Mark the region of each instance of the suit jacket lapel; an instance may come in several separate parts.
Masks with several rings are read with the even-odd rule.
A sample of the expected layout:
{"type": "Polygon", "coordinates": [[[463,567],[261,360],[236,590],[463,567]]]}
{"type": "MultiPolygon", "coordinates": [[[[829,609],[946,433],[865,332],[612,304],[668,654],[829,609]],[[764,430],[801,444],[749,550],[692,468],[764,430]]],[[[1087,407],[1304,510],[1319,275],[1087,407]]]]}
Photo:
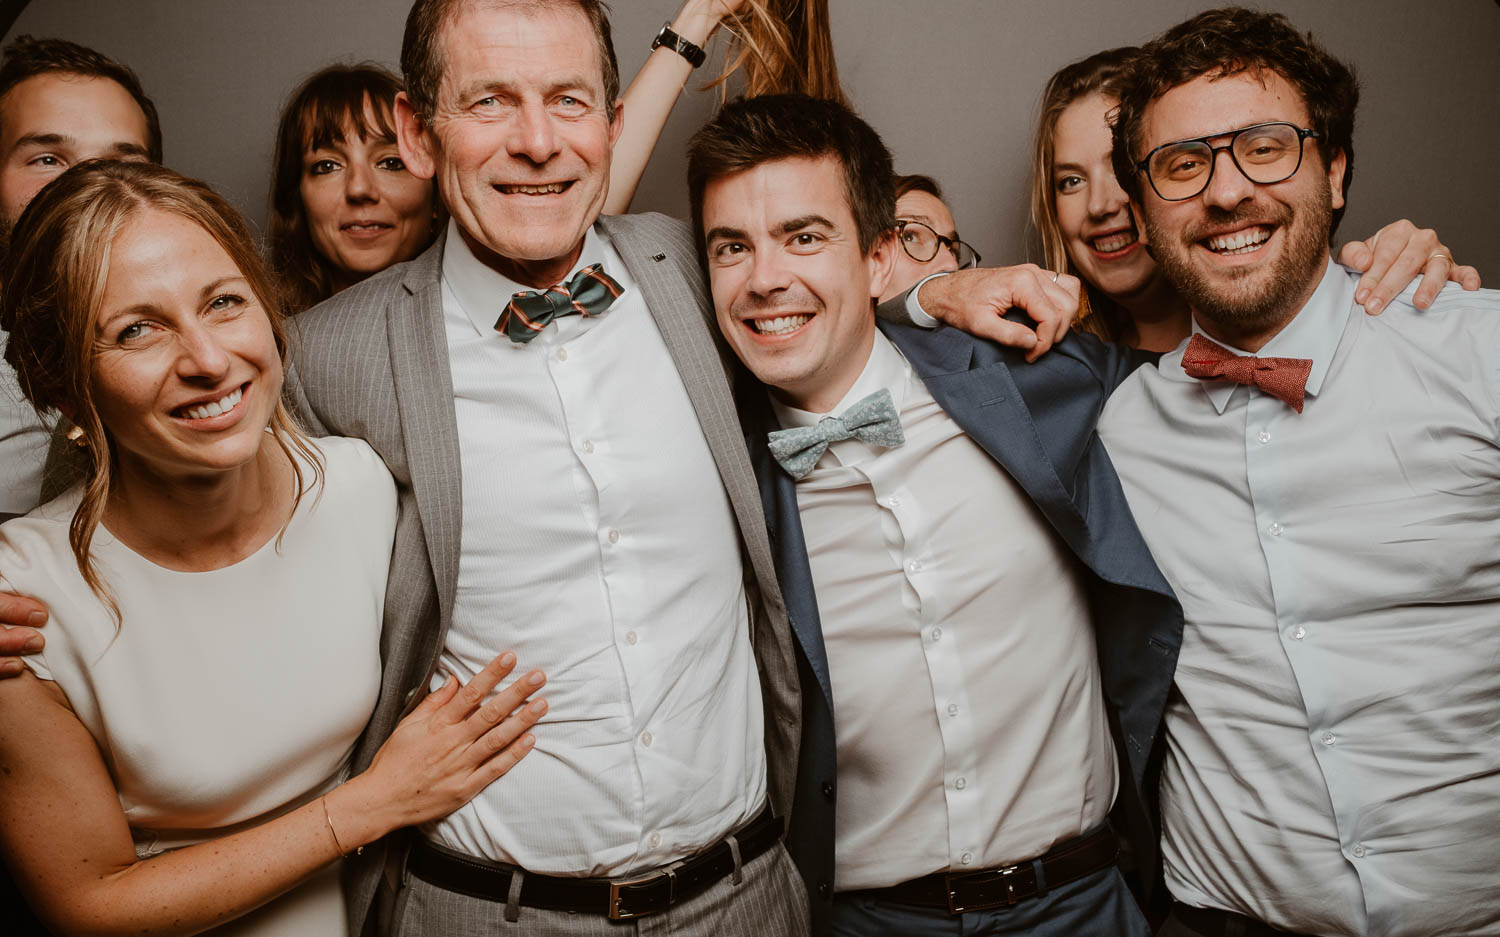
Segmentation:
{"type": "Polygon", "coordinates": [[[760,583],[775,583],[770,547],[763,532],[762,509],[744,445],[736,404],[730,389],[731,376],[725,350],[713,338],[717,334],[704,277],[695,257],[680,257],[681,249],[649,235],[643,225],[633,224],[632,216],[604,216],[599,222],[640,288],[688,394],[718,468],[760,583]]]}
{"type": "Polygon", "coordinates": [[[442,239],[412,264],[402,283],[405,293],[386,307],[391,367],[412,486],[416,498],[431,566],[436,579],[443,629],[451,619],[458,570],[462,520],[460,454],[450,366],[443,317],[441,281],[442,239]]]}
{"type": "Polygon", "coordinates": [[[1005,361],[975,362],[976,339],[955,330],[943,328],[928,332],[910,328],[892,327],[881,321],[880,326],[903,353],[934,398],[950,417],[1020,484],[1059,533],[1077,550],[1087,536],[1086,526],[1067,486],[1060,480],[1005,361]]]}

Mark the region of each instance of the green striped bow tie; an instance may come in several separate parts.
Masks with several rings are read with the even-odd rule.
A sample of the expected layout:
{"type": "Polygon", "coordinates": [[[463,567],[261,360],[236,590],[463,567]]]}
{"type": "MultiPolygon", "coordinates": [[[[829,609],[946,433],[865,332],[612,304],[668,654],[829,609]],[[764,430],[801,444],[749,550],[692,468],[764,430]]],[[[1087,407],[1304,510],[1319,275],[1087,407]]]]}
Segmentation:
{"type": "Polygon", "coordinates": [[[566,282],[542,291],[527,290],[514,294],[494,327],[519,345],[533,340],[554,318],[571,315],[596,316],[605,312],[624,290],[619,283],[606,273],[600,264],[593,264],[582,269],[566,282]]]}

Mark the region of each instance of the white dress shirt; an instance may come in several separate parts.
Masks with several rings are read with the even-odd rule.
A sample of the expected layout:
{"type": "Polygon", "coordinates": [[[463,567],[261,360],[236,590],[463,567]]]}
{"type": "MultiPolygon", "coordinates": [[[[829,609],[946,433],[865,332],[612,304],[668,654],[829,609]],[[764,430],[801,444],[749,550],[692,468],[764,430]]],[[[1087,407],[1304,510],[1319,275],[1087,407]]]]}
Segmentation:
{"type": "MultiPolygon", "coordinates": [[[[884,887],[940,870],[976,871],[1031,858],[1103,821],[1114,799],[1117,767],[1103,703],[1090,615],[1075,559],[1022,489],[938,405],[896,348],[878,331],[869,362],[834,414],[883,387],[891,392],[907,440],[903,446],[886,450],[853,439],[833,443],[816,468],[797,483],[797,498],[814,580],[833,690],[838,774],[835,888],[841,890],[884,887]]],[[[784,407],[772,400],[782,427],[813,425],[824,416],[784,407]]]]}
{"type": "Polygon", "coordinates": [[[747,598],[736,523],[692,405],[638,287],[604,235],[590,230],[577,267],[600,261],[625,290],[604,316],[558,318],[527,345],[516,344],[493,329],[511,295],[523,288],[480,263],[450,224],[443,263],[443,299],[462,460],[463,538],[453,618],[440,666],[466,679],[502,650],[516,651],[518,675],[535,666],[547,671],[549,711],[535,729],[536,747],[516,769],[426,833],[446,846],[544,874],[604,876],[661,865],[698,851],[753,817],[766,800],[761,694],[750,642],[747,598]]]}
{"type": "Polygon", "coordinates": [[[50,442],[50,431],[40,420],[31,404],[22,395],[15,372],[3,358],[9,335],[0,329],[0,514],[23,514],[37,506],[41,495],[41,480],[50,442]]]}
{"type": "Polygon", "coordinates": [[[1100,430],[1149,548],[1184,606],[1186,627],[1166,722],[1168,743],[1161,790],[1167,882],[1174,897],[1189,904],[1239,912],[1293,932],[1376,936],[1500,934],[1500,740],[1500,324],[1500,294],[1446,289],[1428,312],[1414,310],[1408,292],[1373,319],[1353,303],[1357,275],[1331,264],[1306,307],[1259,354],[1313,359],[1303,414],[1254,388],[1187,377],[1180,349],[1134,374],[1109,400],[1100,430]]]}

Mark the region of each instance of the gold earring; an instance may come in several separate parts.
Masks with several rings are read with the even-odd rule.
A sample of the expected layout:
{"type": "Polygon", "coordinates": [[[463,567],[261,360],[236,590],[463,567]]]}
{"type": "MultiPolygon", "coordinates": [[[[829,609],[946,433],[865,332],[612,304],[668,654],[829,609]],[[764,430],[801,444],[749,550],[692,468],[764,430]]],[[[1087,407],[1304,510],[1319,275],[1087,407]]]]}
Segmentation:
{"type": "Polygon", "coordinates": [[[65,437],[75,445],[80,448],[87,448],[89,444],[85,431],[80,427],[76,425],[72,425],[65,433],[65,437]]]}

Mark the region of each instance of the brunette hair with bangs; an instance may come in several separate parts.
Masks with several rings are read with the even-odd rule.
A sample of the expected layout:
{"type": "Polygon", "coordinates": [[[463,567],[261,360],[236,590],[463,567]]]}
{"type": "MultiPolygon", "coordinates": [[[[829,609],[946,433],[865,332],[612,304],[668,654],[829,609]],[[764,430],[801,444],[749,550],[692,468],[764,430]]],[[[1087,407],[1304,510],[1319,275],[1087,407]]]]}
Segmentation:
{"type": "Polygon", "coordinates": [[[733,100],[691,138],[688,149],[688,184],[693,226],[700,256],[705,248],[702,209],[705,186],[714,179],[750,169],[767,162],[796,157],[837,159],[842,166],[846,198],[856,223],[859,246],[865,256],[895,225],[895,176],[891,154],[876,131],[848,107],[836,101],[799,94],[781,94],[733,100]]]}
{"type": "MultiPolygon", "coordinates": [[[[273,278],[257,251],[250,226],[232,206],[203,183],[152,163],[89,159],[69,169],[41,191],[23,211],[0,269],[0,327],[10,331],[4,359],[14,368],[21,391],[41,415],[61,411],[82,433],[88,460],[83,496],[70,524],[69,541],[82,577],[118,619],[118,606],[90,560],[90,544],[106,507],[115,460],[110,432],[100,419],[92,378],[99,313],[109,272],[111,247],[118,233],[134,218],[148,211],[167,212],[193,222],[213,237],[235,263],[268,318],[278,352],[285,365],[288,345],[283,310],[273,278]]],[[[294,470],[297,502],[313,486],[293,453],[312,466],[314,480],[320,484],[324,467],[320,456],[279,399],[268,428],[294,470]]]]}
{"type": "MultiPolygon", "coordinates": [[[[1147,107],[1166,92],[1201,76],[1218,79],[1247,73],[1254,77],[1268,70],[1281,76],[1301,94],[1308,113],[1310,128],[1318,132],[1317,147],[1326,166],[1340,152],[1346,159],[1342,186],[1345,197],[1353,178],[1354,158],[1352,140],[1359,94],[1358,82],[1352,68],[1334,57],[1309,34],[1300,33],[1285,15],[1236,7],[1209,10],[1179,24],[1141,48],[1140,53],[1120,77],[1120,104],[1114,126],[1113,164],[1119,184],[1131,198],[1140,201],[1145,190],[1135,164],[1144,154],[1144,118],[1147,107]]],[[[1329,236],[1336,231],[1344,209],[1333,210],[1329,236]]]]}
{"type": "MultiPolygon", "coordinates": [[[[313,243],[300,190],[307,151],[345,141],[347,132],[354,132],[360,140],[396,141],[393,111],[395,95],[403,89],[399,78],[379,65],[368,63],[329,66],[306,78],[290,96],[279,119],[273,165],[268,233],[268,249],[272,266],[279,276],[291,312],[300,312],[334,294],[340,275],[313,243]]],[[[434,225],[434,238],[441,227],[434,225]]]]}

